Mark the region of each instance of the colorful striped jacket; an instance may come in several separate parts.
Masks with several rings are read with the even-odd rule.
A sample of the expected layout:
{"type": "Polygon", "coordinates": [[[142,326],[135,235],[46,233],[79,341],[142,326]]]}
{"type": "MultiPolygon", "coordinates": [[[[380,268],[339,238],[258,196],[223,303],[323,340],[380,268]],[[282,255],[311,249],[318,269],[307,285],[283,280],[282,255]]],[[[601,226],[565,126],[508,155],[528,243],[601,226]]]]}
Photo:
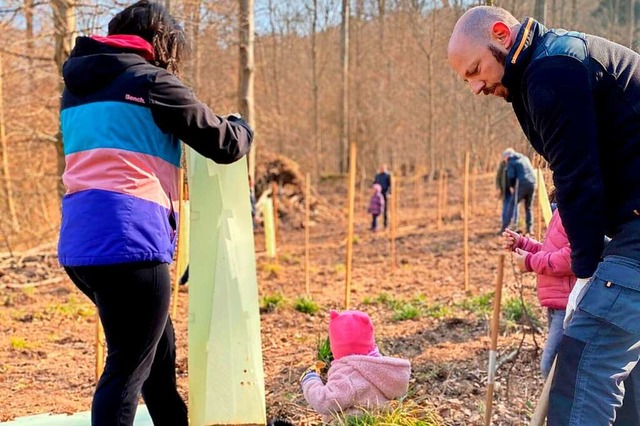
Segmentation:
{"type": "Polygon", "coordinates": [[[62,201],[62,219],[58,250],[60,263],[64,266],[86,266],[148,261],[172,262],[178,222],[177,207],[179,195],[178,185],[181,153],[180,139],[202,155],[222,164],[234,162],[246,154],[251,146],[252,131],[243,121],[233,118],[226,119],[215,115],[207,106],[197,100],[190,89],[172,74],[151,64],[154,52],[150,44],[138,36],[118,35],[105,37],[80,37],[63,69],[65,89],[62,95],[60,121],[66,165],[63,180],[67,191],[62,201]]]}

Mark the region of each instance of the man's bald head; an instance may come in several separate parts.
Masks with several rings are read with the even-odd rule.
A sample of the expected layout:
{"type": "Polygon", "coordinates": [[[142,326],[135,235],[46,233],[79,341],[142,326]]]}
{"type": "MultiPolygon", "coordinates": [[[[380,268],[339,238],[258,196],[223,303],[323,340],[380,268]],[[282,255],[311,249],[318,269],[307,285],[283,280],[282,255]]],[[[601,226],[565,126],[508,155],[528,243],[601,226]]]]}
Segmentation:
{"type": "Polygon", "coordinates": [[[461,16],[455,26],[449,44],[450,49],[455,38],[462,36],[468,39],[486,45],[490,38],[493,24],[497,22],[504,22],[510,29],[520,23],[511,13],[504,9],[492,6],[478,6],[470,9],[461,16]]]}
{"type": "Polygon", "coordinates": [[[475,94],[493,95],[506,99],[509,95],[508,89],[502,85],[502,80],[505,70],[505,61],[518,33],[520,24],[512,14],[501,8],[488,6],[480,6],[469,9],[457,22],[449,41],[447,54],[449,63],[453,69],[470,87],[475,94]]]}

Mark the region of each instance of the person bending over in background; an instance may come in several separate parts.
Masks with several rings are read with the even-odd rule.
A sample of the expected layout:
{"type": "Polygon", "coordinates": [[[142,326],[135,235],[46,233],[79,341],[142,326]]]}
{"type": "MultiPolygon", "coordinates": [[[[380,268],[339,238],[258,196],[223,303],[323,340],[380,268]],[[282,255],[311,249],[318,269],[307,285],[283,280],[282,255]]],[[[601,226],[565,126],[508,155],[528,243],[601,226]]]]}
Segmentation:
{"type": "Polygon", "coordinates": [[[252,130],[238,117],[224,118],[216,115],[196,98],[177,76],[182,55],[187,45],[183,29],[161,4],[144,0],[123,9],[109,23],[107,36],[79,37],[63,69],[65,88],[62,96],[60,119],[66,165],[63,181],[67,191],[62,201],[62,216],[58,252],[60,262],[73,282],[95,304],[104,327],[108,352],[105,369],[97,384],[92,402],[92,426],[132,426],[140,394],[144,399],[155,426],[187,426],[187,409],[176,388],[174,330],[168,314],[171,286],[169,264],[172,260],[178,227],[179,173],[182,140],[199,153],[219,163],[231,163],[243,157],[250,149],[252,130]]]}
{"type": "Polygon", "coordinates": [[[525,212],[526,234],[531,234],[533,225],[533,201],[536,185],[536,176],[532,165],[528,157],[523,154],[517,152],[512,148],[508,148],[503,151],[502,155],[505,162],[506,185],[504,206],[506,210],[503,215],[502,230],[506,229],[512,221],[517,228],[518,224],[518,206],[521,201],[524,202],[525,212]]]}

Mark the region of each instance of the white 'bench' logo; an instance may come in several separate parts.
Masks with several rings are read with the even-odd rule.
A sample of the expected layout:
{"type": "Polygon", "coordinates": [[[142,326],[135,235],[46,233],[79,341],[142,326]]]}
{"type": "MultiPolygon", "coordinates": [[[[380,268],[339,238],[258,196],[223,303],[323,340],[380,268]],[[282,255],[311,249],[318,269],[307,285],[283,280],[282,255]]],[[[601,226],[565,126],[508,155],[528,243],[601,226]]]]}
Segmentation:
{"type": "Polygon", "coordinates": [[[145,100],[141,97],[137,97],[127,94],[125,94],[125,100],[131,101],[139,103],[145,104],[145,100]]]}

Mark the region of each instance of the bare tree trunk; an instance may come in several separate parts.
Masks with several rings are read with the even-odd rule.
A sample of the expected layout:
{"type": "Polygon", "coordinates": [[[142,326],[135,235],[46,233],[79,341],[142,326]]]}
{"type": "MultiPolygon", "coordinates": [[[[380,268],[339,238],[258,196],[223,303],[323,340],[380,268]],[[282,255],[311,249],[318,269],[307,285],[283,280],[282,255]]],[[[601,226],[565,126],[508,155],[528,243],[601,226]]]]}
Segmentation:
{"type": "Polygon", "coordinates": [[[190,57],[191,67],[190,78],[193,89],[197,92],[199,91],[200,79],[200,67],[199,44],[199,39],[201,20],[200,7],[201,9],[201,0],[191,0],[188,4],[188,10],[187,14],[188,18],[186,25],[186,31],[189,36],[190,41],[191,53],[190,57]]]}
{"type": "Polygon", "coordinates": [[[27,48],[29,53],[33,50],[33,37],[34,33],[33,18],[34,18],[33,14],[34,0],[24,0],[23,5],[24,14],[25,20],[25,32],[27,44],[27,48]]]}
{"type": "MultiPolygon", "coordinates": [[[[278,139],[278,150],[280,154],[284,154],[285,140],[287,133],[283,127],[283,115],[282,103],[280,97],[280,87],[279,83],[281,58],[279,56],[279,42],[282,42],[286,38],[282,37],[278,40],[276,29],[275,5],[273,0],[269,0],[268,4],[269,14],[269,19],[271,30],[272,54],[273,71],[272,74],[274,94],[274,102],[277,120],[278,129],[281,136],[278,139]]],[[[271,147],[272,151],[275,148],[271,147]]]]}
{"type": "MultiPolygon", "coordinates": [[[[55,46],[54,58],[59,74],[61,75],[64,62],[67,60],[75,42],[76,19],[75,18],[75,5],[74,0],[51,0],[51,4],[53,15],[55,46]]],[[[58,185],[58,192],[60,199],[65,193],[65,189],[61,178],[65,168],[65,162],[63,145],[62,140],[62,133],[58,131],[55,144],[57,155],[57,170],[59,178],[58,185]]],[[[59,81],[59,90],[61,93],[64,87],[61,78],[59,81]]]]}
{"type": "Polygon", "coordinates": [[[364,117],[362,112],[364,99],[363,100],[362,91],[364,75],[362,67],[362,38],[364,15],[364,0],[355,0],[354,21],[350,28],[350,34],[354,48],[352,52],[353,60],[353,66],[350,70],[353,77],[354,83],[352,98],[356,108],[350,109],[349,125],[350,129],[350,135],[349,142],[355,142],[358,147],[361,159],[364,159],[367,152],[365,144],[366,142],[364,117]]]}
{"type": "MultiPolygon", "coordinates": [[[[254,101],[254,73],[255,69],[254,62],[254,0],[240,0],[239,24],[240,34],[240,80],[239,91],[240,111],[246,121],[255,132],[254,101]]],[[[249,174],[255,183],[255,172],[256,146],[255,139],[249,155],[249,174]]]]}
{"type": "Polygon", "coordinates": [[[313,129],[315,152],[315,170],[316,178],[319,178],[322,172],[323,162],[322,142],[320,138],[319,127],[320,127],[319,112],[319,93],[318,62],[317,41],[318,19],[318,0],[313,0],[313,13],[311,39],[312,81],[313,111],[313,129]]]}
{"type": "Polygon", "coordinates": [[[628,0],[627,21],[628,19],[628,45],[630,49],[634,50],[635,32],[635,0],[628,0]]]}
{"type": "Polygon", "coordinates": [[[535,0],[534,13],[534,18],[540,22],[545,23],[546,23],[546,0],[535,0]]]}
{"type": "Polygon", "coordinates": [[[390,63],[387,52],[386,41],[386,0],[377,0],[379,20],[379,44],[384,62],[385,72],[385,76],[381,81],[381,87],[379,93],[379,110],[380,118],[379,122],[381,126],[378,133],[374,138],[374,155],[377,166],[383,163],[382,158],[382,143],[388,135],[389,127],[387,118],[387,102],[391,76],[390,73],[390,63]]]}
{"type": "Polygon", "coordinates": [[[342,0],[342,60],[342,102],[341,125],[341,132],[339,148],[339,169],[340,173],[345,173],[347,169],[348,161],[347,162],[348,150],[349,126],[348,117],[348,105],[349,49],[349,0],[342,0]]]}
{"type": "Polygon", "coordinates": [[[4,116],[4,100],[3,85],[4,87],[3,57],[0,52],[0,144],[2,151],[2,171],[7,202],[11,218],[12,225],[15,231],[19,231],[20,227],[13,198],[12,183],[9,167],[9,159],[4,116]]]}

